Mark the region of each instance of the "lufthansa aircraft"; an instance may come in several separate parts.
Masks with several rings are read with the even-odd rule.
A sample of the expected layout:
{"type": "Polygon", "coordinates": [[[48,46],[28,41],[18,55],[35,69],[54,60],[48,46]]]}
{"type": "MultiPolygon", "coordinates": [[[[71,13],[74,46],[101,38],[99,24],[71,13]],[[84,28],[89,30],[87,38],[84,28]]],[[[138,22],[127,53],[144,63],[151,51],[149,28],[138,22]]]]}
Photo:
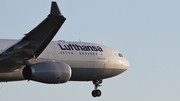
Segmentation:
{"type": "Polygon", "coordinates": [[[108,78],[121,74],[129,68],[129,62],[125,59],[121,53],[115,50],[105,46],[98,44],[83,42],[77,42],[55,41],[51,41],[64,22],[66,18],[62,15],[56,3],[52,1],[50,14],[36,27],[28,33],[20,40],[2,39],[0,41],[0,51],[1,49],[0,58],[0,82],[16,81],[23,80],[31,80],[43,83],[52,84],[57,84],[64,83],[68,81],[92,81],[95,86],[92,92],[92,97],[98,97],[101,95],[101,91],[98,88],[102,82],[102,80],[108,78]]]}

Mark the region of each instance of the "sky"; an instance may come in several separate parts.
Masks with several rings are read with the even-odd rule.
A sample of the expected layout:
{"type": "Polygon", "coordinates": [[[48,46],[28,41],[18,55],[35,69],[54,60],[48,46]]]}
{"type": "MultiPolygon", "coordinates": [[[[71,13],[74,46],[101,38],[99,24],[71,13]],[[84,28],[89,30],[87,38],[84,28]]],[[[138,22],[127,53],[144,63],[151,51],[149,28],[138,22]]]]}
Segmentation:
{"type": "MultiPolygon", "coordinates": [[[[72,1],[66,0],[56,0],[57,4],[58,4],[62,14],[67,18],[65,22],[53,40],[81,41],[97,43],[108,46],[121,52],[131,64],[130,68],[123,73],[115,77],[104,80],[102,86],[99,88],[102,92],[102,96],[98,98],[94,98],[91,96],[91,92],[94,88],[93,82],[75,82],[71,81],[63,84],[51,85],[30,81],[31,82],[24,81],[0,83],[0,100],[3,101],[73,101],[71,100],[80,101],[136,101],[179,101],[180,99],[180,54],[180,46],[179,48],[180,40],[180,1],[178,0],[97,0],[85,0],[72,1]]],[[[22,0],[13,1],[8,0],[0,2],[0,39],[19,39],[23,37],[23,34],[27,33],[41,22],[49,14],[51,2],[50,0],[32,0],[28,1],[22,0]]]]}

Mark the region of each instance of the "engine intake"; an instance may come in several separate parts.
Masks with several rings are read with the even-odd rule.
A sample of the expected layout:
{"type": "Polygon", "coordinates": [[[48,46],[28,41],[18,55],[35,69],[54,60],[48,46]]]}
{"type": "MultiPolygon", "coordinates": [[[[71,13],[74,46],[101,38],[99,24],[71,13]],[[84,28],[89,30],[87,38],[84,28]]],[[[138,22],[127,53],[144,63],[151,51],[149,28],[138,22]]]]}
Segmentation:
{"type": "Polygon", "coordinates": [[[34,65],[24,67],[23,71],[23,75],[25,79],[37,81],[39,82],[52,84],[63,83],[68,82],[71,77],[71,69],[69,65],[63,62],[40,62],[42,63],[32,64],[34,65]]]}

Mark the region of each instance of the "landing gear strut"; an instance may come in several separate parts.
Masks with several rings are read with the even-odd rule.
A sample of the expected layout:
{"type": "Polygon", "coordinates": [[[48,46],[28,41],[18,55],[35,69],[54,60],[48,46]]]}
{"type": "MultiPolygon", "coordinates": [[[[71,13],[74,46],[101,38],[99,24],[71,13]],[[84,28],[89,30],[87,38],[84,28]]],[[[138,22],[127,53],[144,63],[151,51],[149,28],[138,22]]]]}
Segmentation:
{"type": "Polygon", "coordinates": [[[92,96],[95,97],[100,97],[101,95],[101,91],[98,89],[97,88],[102,85],[100,85],[102,82],[101,78],[100,80],[94,80],[93,83],[95,85],[94,89],[96,89],[92,91],[92,96]]]}

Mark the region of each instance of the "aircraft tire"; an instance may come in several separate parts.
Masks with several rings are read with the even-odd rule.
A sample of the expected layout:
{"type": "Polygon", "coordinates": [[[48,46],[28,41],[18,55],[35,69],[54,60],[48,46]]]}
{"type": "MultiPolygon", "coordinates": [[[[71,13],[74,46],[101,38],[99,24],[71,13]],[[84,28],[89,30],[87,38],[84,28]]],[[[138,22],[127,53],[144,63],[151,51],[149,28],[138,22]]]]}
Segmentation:
{"type": "Polygon", "coordinates": [[[95,97],[100,97],[101,95],[101,91],[99,90],[93,90],[92,92],[92,96],[95,97]]]}
{"type": "Polygon", "coordinates": [[[96,90],[93,90],[92,92],[92,96],[95,97],[96,97],[96,90]]]}
{"type": "Polygon", "coordinates": [[[96,96],[99,97],[101,96],[101,91],[100,90],[96,90],[96,96]]]}

